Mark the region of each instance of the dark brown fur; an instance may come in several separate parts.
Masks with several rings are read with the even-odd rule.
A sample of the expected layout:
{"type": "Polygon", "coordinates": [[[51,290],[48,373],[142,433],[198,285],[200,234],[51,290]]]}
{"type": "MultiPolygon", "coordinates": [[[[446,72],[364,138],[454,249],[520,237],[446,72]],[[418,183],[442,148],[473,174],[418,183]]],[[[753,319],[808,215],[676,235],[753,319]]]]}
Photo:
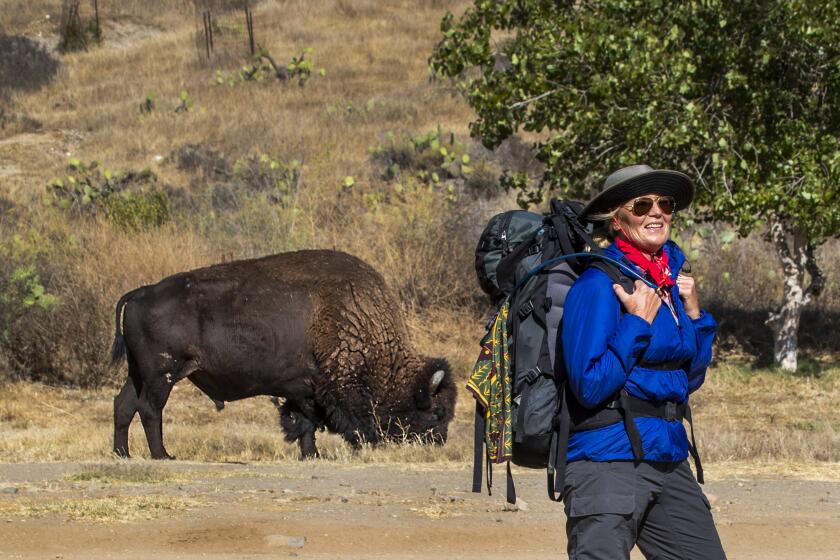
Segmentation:
{"type": "Polygon", "coordinates": [[[337,251],[302,251],[227,263],[178,274],[124,295],[116,306],[117,325],[112,356],[115,363],[128,356],[129,380],[115,400],[115,453],[128,456],[127,430],[135,413],[139,411],[153,458],[168,458],[162,439],[162,411],[173,384],[185,376],[216,401],[230,401],[261,394],[284,398],[280,420],[288,439],[298,441],[304,456],[316,455],[314,431],[323,427],[343,435],[350,443],[379,442],[381,437],[418,436],[427,441],[444,442],[454,411],[456,390],[446,360],[425,358],[414,352],[395,298],[379,273],[357,258],[337,251]],[[431,379],[441,370],[442,380],[435,387],[431,379]]]}

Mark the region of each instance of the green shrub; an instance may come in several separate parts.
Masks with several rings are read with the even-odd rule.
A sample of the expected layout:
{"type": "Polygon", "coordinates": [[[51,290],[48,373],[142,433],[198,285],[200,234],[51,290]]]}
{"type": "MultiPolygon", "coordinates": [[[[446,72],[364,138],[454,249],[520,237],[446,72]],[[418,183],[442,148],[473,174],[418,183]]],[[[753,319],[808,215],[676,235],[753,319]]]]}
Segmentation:
{"type": "Polygon", "coordinates": [[[168,221],[170,216],[170,205],[168,195],[160,190],[153,190],[147,193],[136,194],[125,192],[104,198],[101,203],[108,220],[116,226],[126,230],[142,231],[154,227],[159,227],[168,221]]]}
{"type": "Polygon", "coordinates": [[[98,162],[94,161],[87,165],[75,158],[69,158],[68,163],[68,175],[64,178],[52,179],[47,186],[47,190],[52,196],[53,203],[58,207],[65,210],[70,210],[78,214],[94,212],[96,207],[95,203],[98,199],[106,197],[116,190],[111,171],[100,172],[98,162]]]}
{"type": "Polygon", "coordinates": [[[25,266],[19,266],[13,269],[6,282],[3,291],[0,295],[0,304],[14,310],[23,311],[32,306],[36,306],[45,311],[50,311],[59,300],[55,295],[47,293],[33,264],[25,266]]]}
{"type": "Polygon", "coordinates": [[[95,223],[73,227],[68,225],[54,209],[45,211],[58,215],[40,219],[38,227],[21,226],[33,216],[14,224],[0,221],[0,360],[12,378],[34,380],[52,384],[79,386],[98,386],[108,383],[113,376],[108,363],[108,351],[113,335],[112,277],[103,267],[103,260],[95,246],[110,245],[113,235],[102,238],[95,223]]]}
{"type": "Polygon", "coordinates": [[[231,183],[237,188],[243,191],[247,194],[260,193],[264,194],[267,202],[286,208],[294,206],[297,198],[300,181],[300,175],[301,163],[297,160],[286,162],[264,153],[258,156],[250,156],[237,160],[233,166],[231,183]]]}
{"type": "MultiPolygon", "coordinates": [[[[299,56],[293,57],[285,67],[277,63],[266,49],[261,48],[253,57],[253,64],[242,66],[238,71],[230,72],[216,71],[215,80],[218,85],[226,85],[230,87],[249,81],[262,82],[271,77],[283,82],[296,79],[302,88],[310,78],[315,67],[311,60],[306,59],[306,55],[312,52],[312,48],[304,48],[299,56]]],[[[326,70],[322,67],[318,72],[320,76],[326,76],[326,70]]]]}
{"type": "Polygon", "coordinates": [[[416,135],[404,132],[399,135],[390,132],[385,134],[383,141],[378,145],[369,149],[373,163],[379,168],[381,178],[389,181],[402,177],[407,173],[426,183],[440,183],[447,180],[469,176],[472,172],[471,159],[464,145],[455,140],[454,134],[444,135],[439,126],[435,131],[416,135]]]}
{"type": "Polygon", "coordinates": [[[68,175],[62,179],[54,179],[48,183],[47,189],[55,206],[78,216],[89,215],[103,215],[109,222],[123,229],[136,230],[143,230],[163,225],[170,219],[170,202],[167,193],[156,187],[146,192],[135,193],[128,190],[130,186],[137,184],[157,184],[157,177],[148,169],[138,172],[131,171],[119,173],[101,169],[96,161],[86,164],[75,158],[70,158],[68,166],[68,175]]]}

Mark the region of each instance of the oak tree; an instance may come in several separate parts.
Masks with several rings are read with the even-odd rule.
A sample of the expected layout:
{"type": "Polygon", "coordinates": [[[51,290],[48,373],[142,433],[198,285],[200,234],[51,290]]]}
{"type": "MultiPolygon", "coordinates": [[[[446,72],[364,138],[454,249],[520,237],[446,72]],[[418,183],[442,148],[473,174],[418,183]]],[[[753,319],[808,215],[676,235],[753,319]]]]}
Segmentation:
{"type": "Polygon", "coordinates": [[[441,24],[442,36],[429,61],[434,75],[454,78],[477,114],[470,131],[491,148],[520,130],[530,135],[547,172],[539,183],[531,184],[521,176],[507,177],[507,184],[518,190],[521,204],[539,201],[548,190],[584,197],[608,172],[636,162],[683,170],[698,184],[695,210],[701,217],[731,223],[743,236],[759,228],[771,238],[783,268],[784,298],[767,322],[774,330],[775,359],[784,369],[797,369],[797,331],[803,306],[819,295],[826,282],[815,256],[815,248],[840,231],[840,25],[840,3],[835,0],[696,0],[677,2],[670,0],[477,0],[458,19],[447,13],[441,24]]]}

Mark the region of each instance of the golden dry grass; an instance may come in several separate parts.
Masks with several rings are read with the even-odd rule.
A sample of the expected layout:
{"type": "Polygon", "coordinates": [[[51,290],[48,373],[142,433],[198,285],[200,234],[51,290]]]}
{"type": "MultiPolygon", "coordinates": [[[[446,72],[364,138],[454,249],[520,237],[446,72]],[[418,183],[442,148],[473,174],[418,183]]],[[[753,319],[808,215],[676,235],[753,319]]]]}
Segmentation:
{"type": "Polygon", "coordinates": [[[79,520],[101,522],[124,522],[153,519],[164,516],[170,516],[179,512],[202,506],[201,501],[179,497],[147,495],[148,496],[119,496],[96,498],[66,499],[46,502],[24,499],[11,502],[0,502],[0,515],[11,515],[37,518],[52,515],[58,515],[69,520],[79,520]]]}
{"type": "MultiPolygon", "coordinates": [[[[710,369],[706,384],[694,397],[695,419],[702,453],[714,478],[760,473],[798,477],[840,479],[840,414],[833,405],[840,396],[840,368],[828,368],[817,378],[801,378],[773,371],[725,365],[710,369]]],[[[79,480],[109,480],[138,483],[171,475],[144,462],[111,464],[111,395],[116,391],[63,389],[30,383],[7,384],[0,398],[0,462],[61,461],[99,462],[74,475],[79,480]]],[[[235,461],[266,462],[297,460],[297,446],[284,442],[277,421],[277,412],[266,397],[230,403],[218,414],[210,401],[187,382],[178,385],[166,409],[165,432],[169,450],[181,460],[211,462],[235,461]]],[[[472,398],[462,390],[448,442],[443,447],[423,446],[410,441],[354,451],[336,435],[320,434],[318,440],[324,461],[358,465],[381,464],[466,468],[472,460],[472,398]]],[[[139,421],[134,421],[130,443],[135,457],[149,457],[139,421]]],[[[469,347],[459,353],[466,361],[469,347]]]]}
{"type": "MultiPolygon", "coordinates": [[[[428,82],[427,57],[435,41],[439,20],[445,7],[458,3],[376,2],[372,0],[348,3],[322,0],[261,3],[254,8],[257,39],[279,61],[286,61],[308,46],[317,68],[325,68],[326,76],[313,76],[304,88],[271,82],[230,87],[215,84],[214,69],[199,62],[193,39],[195,27],[191,14],[162,5],[160,10],[169,16],[164,22],[146,22],[141,14],[127,16],[160,29],[152,39],[144,36],[128,49],[116,49],[104,47],[62,57],[63,70],[53,85],[37,93],[17,98],[21,111],[42,122],[47,129],[73,129],[81,135],[73,155],[84,160],[96,159],[112,166],[140,168],[153,165],[153,155],[166,154],[184,143],[208,144],[229,154],[266,152],[285,159],[298,158],[308,163],[303,174],[309,188],[334,187],[347,175],[359,175],[367,157],[367,148],[386,130],[421,130],[438,126],[463,134],[470,116],[462,100],[443,93],[428,82]],[[149,91],[157,92],[158,110],[142,119],[137,107],[149,91]],[[193,111],[178,116],[174,112],[180,91],[186,89],[196,104],[193,111]],[[376,107],[368,113],[341,111],[331,115],[327,108],[336,105],[363,107],[371,100],[376,107]]],[[[63,162],[60,158],[52,169],[45,169],[33,182],[59,172],[63,162]]]]}
{"type": "MultiPolygon", "coordinates": [[[[316,68],[325,68],[326,76],[314,75],[303,89],[292,83],[244,83],[231,87],[216,84],[215,70],[232,71],[245,60],[229,54],[211,66],[201,61],[195,47],[196,22],[191,4],[178,0],[143,2],[107,3],[104,46],[61,57],[62,69],[50,87],[12,97],[13,110],[40,121],[44,131],[0,139],[0,159],[21,171],[2,180],[0,195],[21,206],[19,220],[8,225],[0,215],[1,235],[39,233],[37,248],[45,250],[42,279],[62,300],[54,315],[41,317],[31,343],[49,342],[51,368],[61,373],[61,382],[103,384],[107,388],[82,390],[23,383],[7,383],[0,392],[0,461],[108,461],[111,444],[111,399],[126,373],[104,369],[113,330],[113,305],[122,292],[179,271],[217,262],[222,254],[241,258],[300,248],[335,248],[350,251],[376,266],[401,298],[416,345],[427,355],[448,356],[459,379],[465,379],[475,357],[483,321],[474,283],[471,252],[481,227],[492,213],[515,206],[508,195],[488,201],[462,197],[454,202],[419,181],[406,181],[399,193],[370,165],[368,149],[388,131],[424,132],[439,127],[464,139],[472,116],[464,100],[452,94],[445,84],[429,83],[426,60],[437,37],[444,10],[462,11],[467,1],[300,0],[258,3],[255,8],[256,39],[282,62],[309,46],[316,68]],[[248,198],[238,211],[178,215],[173,223],[151,231],[126,233],[101,220],[74,220],[43,204],[46,181],[64,173],[69,155],[116,170],[150,168],[165,182],[199,196],[208,178],[160,160],[189,142],[217,150],[230,162],[260,154],[303,162],[300,188],[291,208],[278,208],[257,197],[248,198]],[[155,112],[143,117],[137,107],[149,91],[157,93],[155,112]],[[182,89],[194,100],[192,112],[173,112],[182,89]],[[352,189],[340,189],[347,175],[356,178],[352,189]]],[[[801,466],[818,459],[833,473],[840,456],[838,412],[830,406],[838,398],[837,369],[827,369],[820,378],[801,378],[732,366],[718,366],[696,399],[698,431],[706,458],[735,472],[753,464],[807,473],[801,466]]],[[[170,451],[182,459],[201,461],[279,461],[297,458],[297,448],[282,441],[274,408],[264,398],[232,403],[220,414],[190,384],[175,391],[166,412],[165,429],[170,451]]],[[[463,393],[447,446],[434,448],[405,443],[354,452],[335,435],[318,437],[324,460],[354,463],[435,464],[461,467],[471,461],[472,400],[463,393]]],[[[733,290],[716,277],[708,282],[709,293],[729,293],[756,306],[779,294],[751,278],[754,267],[737,249],[722,260],[732,268],[733,290]]],[[[43,15],[57,17],[59,1],[12,1],[13,9],[0,11],[0,24],[10,33],[53,34],[43,15]]],[[[132,428],[131,443],[135,456],[148,455],[139,423],[132,428]]],[[[221,25],[234,25],[237,14],[219,14],[221,25]]],[[[826,292],[836,300],[839,286],[833,281],[826,292]]],[[[704,258],[715,259],[718,249],[713,243],[704,258]]],[[[762,274],[771,268],[765,246],[762,274]]],[[[822,250],[830,261],[838,244],[822,250]]]]}
{"type": "Polygon", "coordinates": [[[720,461],[747,459],[766,462],[803,461],[840,461],[840,413],[835,406],[840,392],[840,371],[837,367],[824,369],[819,377],[797,376],[770,370],[753,371],[734,365],[723,365],[710,371],[704,386],[693,398],[702,450],[708,459],[720,461]]]}

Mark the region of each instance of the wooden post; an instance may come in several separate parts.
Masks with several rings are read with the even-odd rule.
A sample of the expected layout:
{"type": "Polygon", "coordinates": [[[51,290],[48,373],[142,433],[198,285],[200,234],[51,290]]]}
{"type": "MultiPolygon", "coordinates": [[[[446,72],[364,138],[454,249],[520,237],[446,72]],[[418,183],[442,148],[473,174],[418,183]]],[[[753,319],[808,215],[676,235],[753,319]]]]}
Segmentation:
{"type": "Polygon", "coordinates": [[[211,52],[214,51],[213,36],[212,19],[212,15],[211,11],[207,11],[209,35],[210,49],[211,52]]]}
{"type": "Polygon", "coordinates": [[[207,11],[202,12],[204,33],[206,54],[208,61],[210,60],[210,33],[208,21],[208,17],[209,15],[207,11]]]}
{"type": "Polygon", "coordinates": [[[246,2],[245,7],[246,25],[249,39],[249,47],[251,56],[255,56],[255,45],[253,25],[253,16],[251,10],[246,2]]]}
{"type": "Polygon", "coordinates": [[[98,5],[98,0],[93,0],[95,16],[95,25],[97,40],[101,39],[101,31],[99,14],[98,5]]]}

